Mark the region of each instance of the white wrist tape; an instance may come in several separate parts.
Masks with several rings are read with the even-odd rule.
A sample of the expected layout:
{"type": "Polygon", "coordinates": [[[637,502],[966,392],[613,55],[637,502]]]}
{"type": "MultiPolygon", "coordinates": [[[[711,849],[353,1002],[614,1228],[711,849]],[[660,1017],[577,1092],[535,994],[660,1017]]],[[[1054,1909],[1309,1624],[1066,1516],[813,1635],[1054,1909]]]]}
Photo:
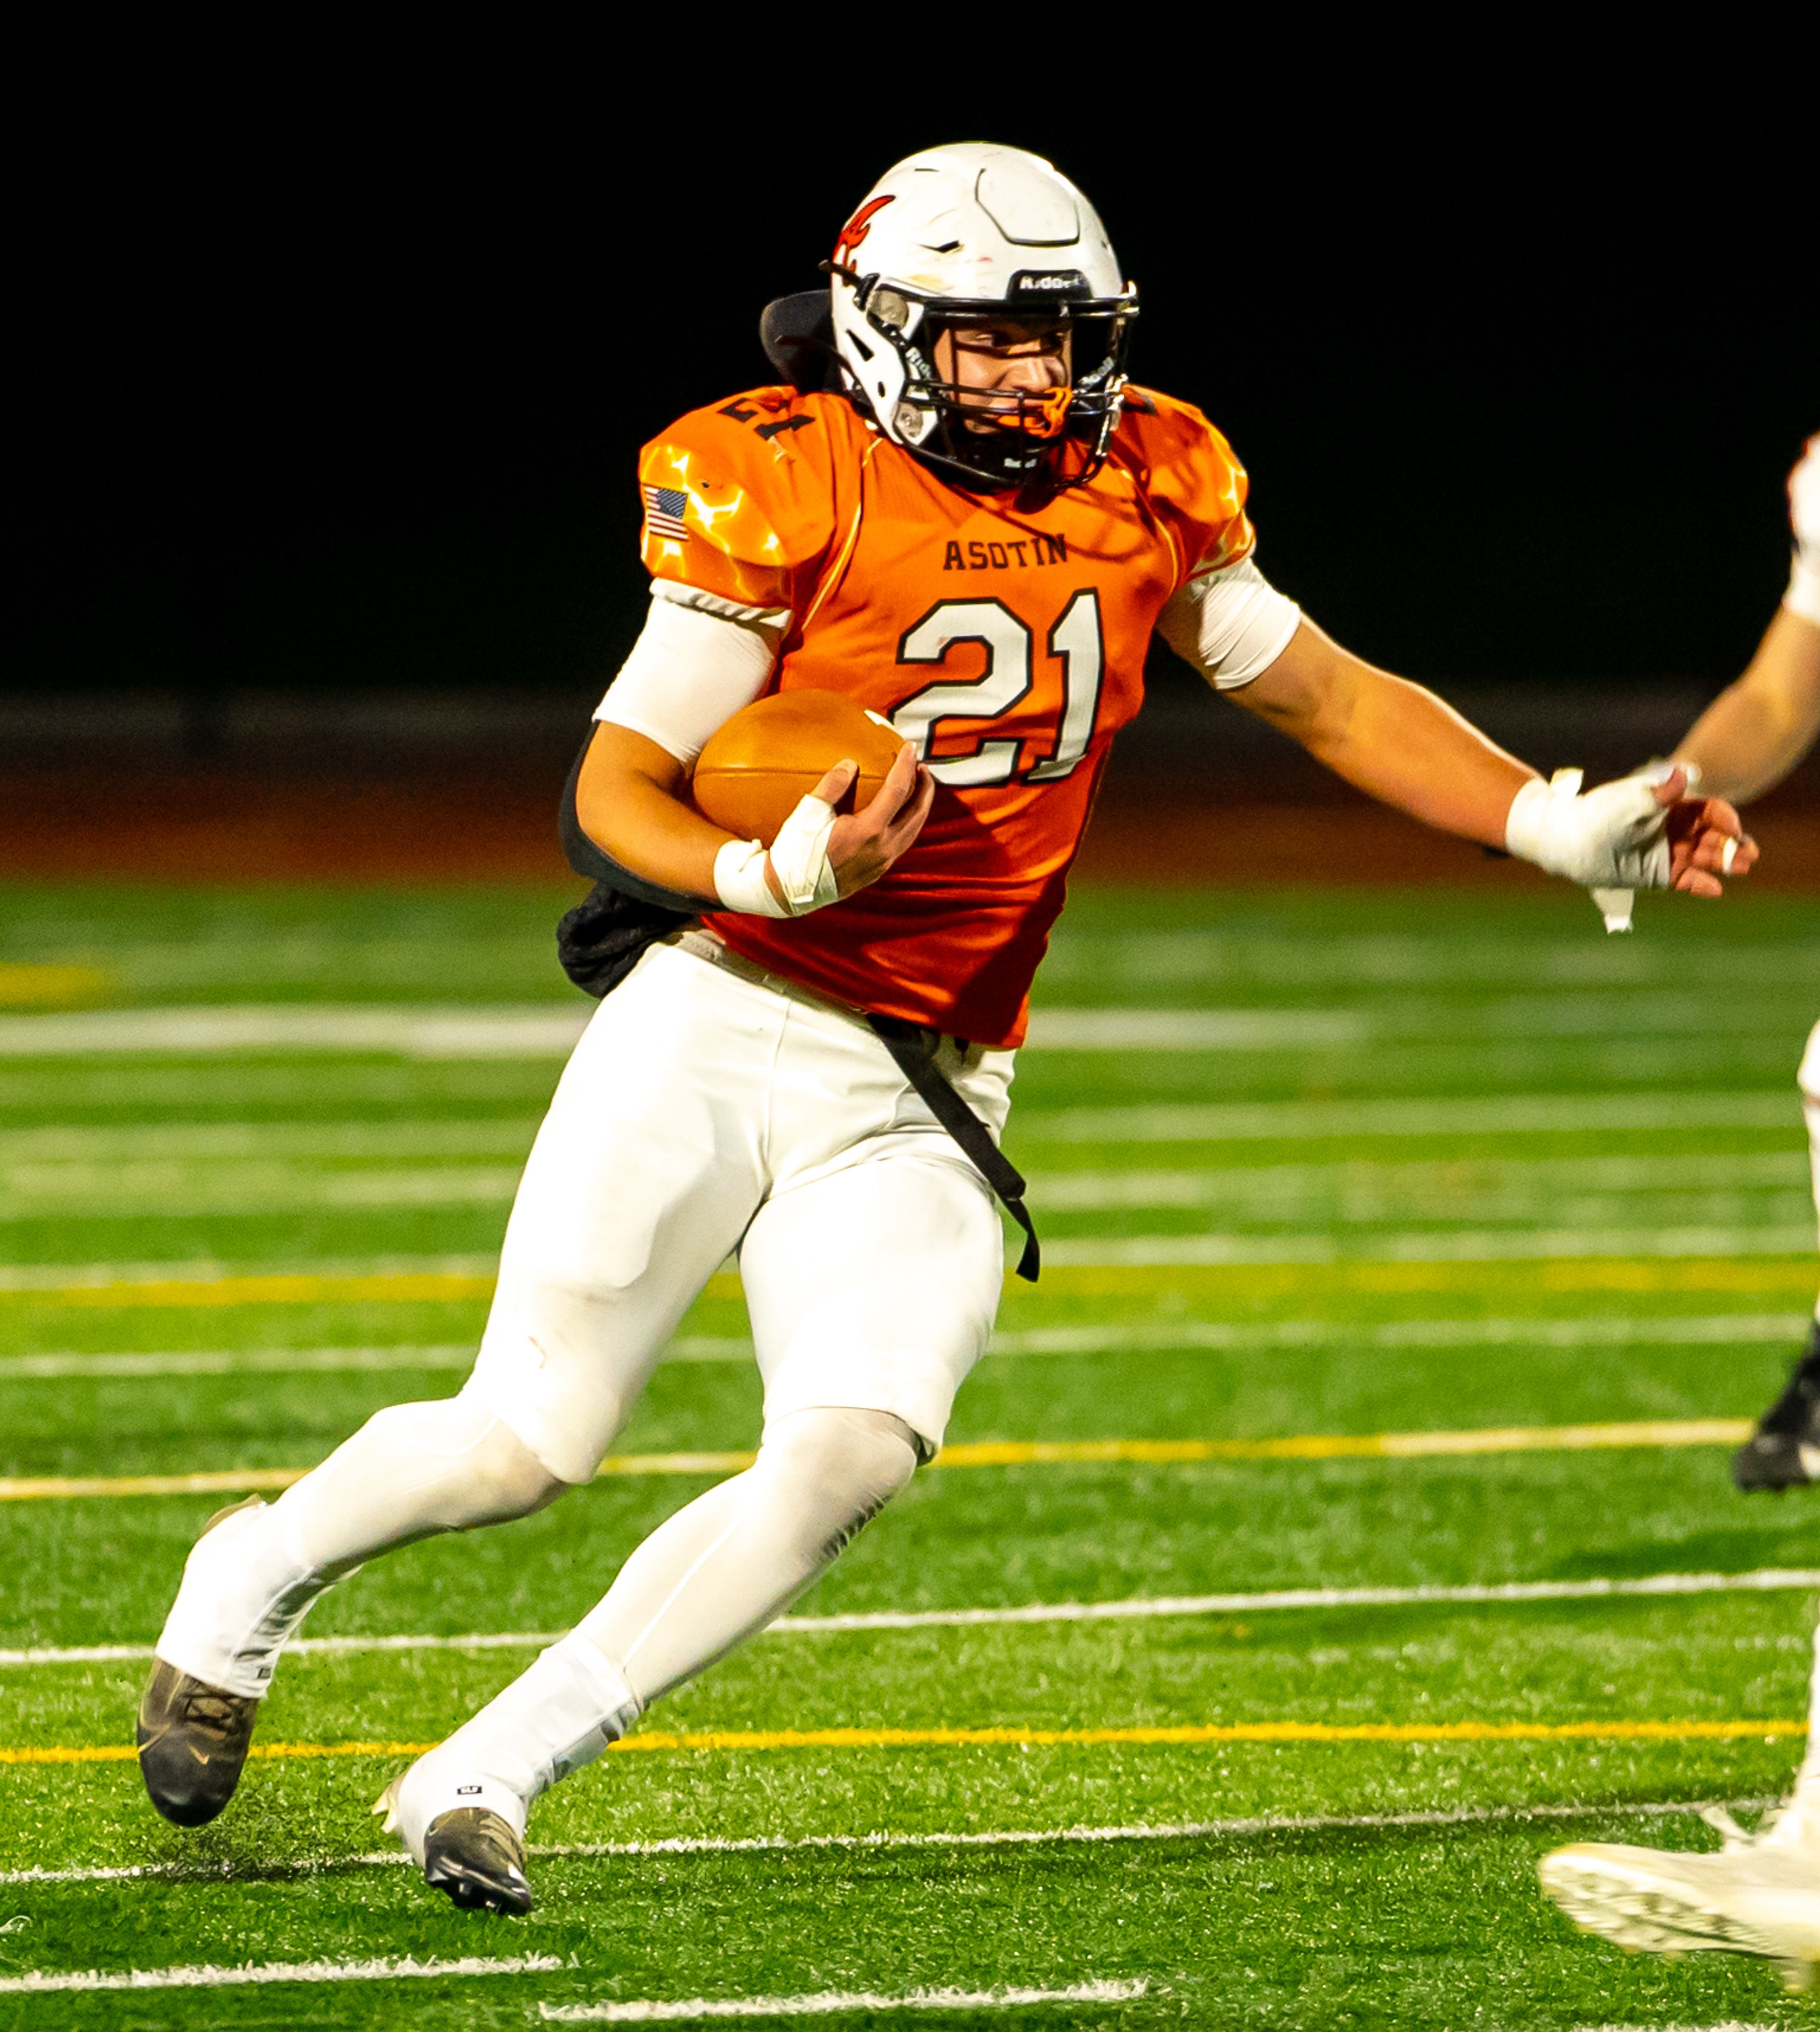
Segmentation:
{"type": "Polygon", "coordinates": [[[838,885],[826,853],[835,816],[833,805],[812,795],[805,795],[780,829],[768,855],[760,842],[729,841],[717,854],[714,871],[716,893],[729,910],[775,918],[802,916],[839,899],[838,885]],[[764,876],[767,859],[785,900],[779,904],[764,876]]]}
{"type": "Polygon", "coordinates": [[[780,919],[792,914],[774,895],[765,878],[766,851],[760,842],[729,840],[717,851],[713,872],[716,891],[723,906],[734,912],[780,919]]]}
{"type": "Polygon", "coordinates": [[[826,852],[835,818],[834,805],[813,795],[805,795],[780,829],[770,850],[771,865],[792,916],[802,916],[838,900],[840,893],[826,852]]]}
{"type": "Polygon", "coordinates": [[[1552,873],[1590,887],[1609,889],[1669,887],[1670,859],[1666,831],[1668,810],[1657,804],[1650,775],[1630,776],[1580,795],[1581,771],[1561,771],[1548,784],[1533,779],[1518,791],[1506,820],[1506,844],[1509,851],[1552,873]]]}

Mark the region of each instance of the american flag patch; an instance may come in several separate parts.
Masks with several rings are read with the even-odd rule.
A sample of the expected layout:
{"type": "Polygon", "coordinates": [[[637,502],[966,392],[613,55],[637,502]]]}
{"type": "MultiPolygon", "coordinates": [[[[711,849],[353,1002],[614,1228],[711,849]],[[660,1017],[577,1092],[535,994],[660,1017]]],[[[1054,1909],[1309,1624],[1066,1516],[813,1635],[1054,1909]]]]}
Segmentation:
{"type": "Polygon", "coordinates": [[[682,518],[687,505],[687,494],[681,490],[660,487],[647,484],[642,486],[647,529],[652,536],[677,540],[685,539],[690,533],[682,518]]]}

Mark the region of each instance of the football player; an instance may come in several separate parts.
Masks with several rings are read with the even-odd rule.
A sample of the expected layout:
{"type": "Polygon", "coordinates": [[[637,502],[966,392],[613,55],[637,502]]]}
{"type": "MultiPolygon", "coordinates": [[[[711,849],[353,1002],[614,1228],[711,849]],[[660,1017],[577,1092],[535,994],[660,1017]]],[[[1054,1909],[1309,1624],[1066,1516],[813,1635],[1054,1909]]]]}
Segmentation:
{"type": "MultiPolygon", "coordinates": [[[[1721,1812],[1710,1816],[1726,1838],[1721,1852],[1695,1854],[1597,1843],[1570,1846],[1545,1857],[1540,1868],[1544,1887],[1580,1926],[1630,1947],[1676,1952],[1694,1948],[1730,1949],[1773,1958],[1799,1987],[1820,1959],[1820,1637],[1817,1640],[1807,1750],[1791,1801],[1751,1837],[1721,1812]]],[[[1820,732],[1820,436],[1815,437],[1788,482],[1796,547],[1789,588],[1748,669],[1702,716],[1677,748],[1675,760],[1705,787],[1742,803],[1772,786],[1799,763],[1820,732]]],[[[1787,1489],[1820,1481],[1820,1302],[1815,1322],[1788,1387],[1732,1462],[1736,1485],[1746,1491],[1787,1489]]],[[[1820,1025],[1815,1025],[1798,1074],[1811,1138],[1817,1204],[1820,1208],[1820,1025]]]]}
{"type": "Polygon", "coordinates": [[[1087,200],[1045,161],[1007,147],[934,148],[892,168],[839,233],[826,288],[766,312],[768,349],[787,378],[695,410],[646,446],[639,472],[652,597],[645,629],[604,700],[574,790],[578,828],[633,904],[662,904],[639,938],[604,939],[621,974],[568,1064],[523,1174],[475,1371],[455,1399],[387,1409],[272,1506],[252,1502],[215,1521],[191,1552],[140,1714],[142,1770],[155,1806],[181,1825],[207,1821],[227,1802],[282,1646],[322,1590],[387,1548],[528,1514],[590,1478],[682,1314],[716,1266],[737,1249],[765,1402],[756,1465],[687,1504],[639,1547],[581,1625],[387,1790],[388,1825],[458,1904],[524,1911],[525,1817],[540,1791],[598,1755],[655,1701],[772,1621],[940,1449],[955,1391],[986,1345],[1003,1277],[1003,1231],[988,1190],[1030,992],[1114,734],[1135,714],[1152,633],[1352,783],[1429,823],[1575,880],[1721,893],[1722,857],[1747,869],[1756,851],[1724,802],[1689,797],[1679,769],[1577,794],[1542,782],[1425,689],[1365,664],[1328,637],[1258,571],[1243,468],[1197,409],[1127,380],[1125,353],[1138,303],[1087,200]],[[896,766],[864,809],[840,812],[853,766],[834,768],[767,848],[720,832],[689,802],[690,768],[710,734],[768,691],[800,686],[848,693],[902,735],[896,766]]]}

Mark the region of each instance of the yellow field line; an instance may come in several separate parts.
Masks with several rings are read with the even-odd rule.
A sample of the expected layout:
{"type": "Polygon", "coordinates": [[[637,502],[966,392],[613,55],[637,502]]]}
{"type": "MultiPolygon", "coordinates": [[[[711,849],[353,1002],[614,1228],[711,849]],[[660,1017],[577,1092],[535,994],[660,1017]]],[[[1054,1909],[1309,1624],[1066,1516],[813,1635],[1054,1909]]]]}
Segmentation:
{"type": "MultiPolygon", "coordinates": [[[[1164,1290],[1217,1297],[1257,1298],[1321,1294],[1478,1292],[1510,1284],[1519,1274],[1525,1288],[1555,1293],[1593,1291],[1637,1292],[1804,1292],[1811,1289],[1811,1261],[1803,1259],[1689,1259],[1649,1261],[1624,1259],[1560,1260],[1516,1264],[1488,1262],[1351,1263],[1214,1266],[1052,1266],[1044,1272],[1041,1296],[1142,1295],[1164,1290]]],[[[424,1271],[331,1276],[300,1272],[64,1286],[0,1291],[0,1304],[39,1305],[61,1309],[216,1308],[265,1304],[455,1302],[488,1299],[495,1286],[491,1275],[424,1271]]],[[[717,1273],[708,1280],[705,1296],[737,1300],[743,1290],[736,1274],[717,1273]]]]}
{"type": "Polygon", "coordinates": [[[61,1309],[216,1308],[260,1304],[389,1302],[436,1302],[490,1299],[496,1281],[491,1275],[417,1272],[336,1276],[297,1273],[54,1287],[0,1291],[0,1302],[47,1304],[61,1309]]]}
{"type": "MultiPolygon", "coordinates": [[[[864,1750],[923,1747],[1019,1747],[1359,1743],[1407,1743],[1573,1741],[1685,1741],[1797,1739],[1808,1732],[1803,1719],[1712,1720],[1594,1720],[1557,1724],[1484,1722],[1334,1724],[1293,1722],[1048,1729],[1015,1726],[936,1728],[844,1728],[775,1731],[642,1731],[608,1746],[614,1753],[661,1753],[823,1749],[864,1750]]],[[[312,1758],[417,1757],[435,1746],[429,1743],[356,1742],[335,1743],[274,1743],[253,1746],[249,1757],[275,1761],[312,1758]]],[[[62,1765],[133,1761],[137,1753],[128,1745],[0,1749],[0,1765],[62,1765]]]]}
{"type": "MultiPolygon", "coordinates": [[[[966,1442],[946,1447],[932,1465],[937,1468],[996,1467],[1037,1464],[1118,1462],[1180,1464],[1210,1462],[1347,1458],[1411,1459],[1501,1454],[1740,1444],[1755,1429],[1748,1420],[1713,1419],[1534,1428],[1294,1436],[1254,1440],[1212,1439],[966,1442]]],[[[0,1501],[282,1491],[310,1471],[294,1467],[110,1477],[0,1478],[0,1501]]],[[[756,1455],[748,1450],[607,1456],[598,1470],[604,1477],[697,1476],[735,1474],[753,1465],[756,1455]]]]}

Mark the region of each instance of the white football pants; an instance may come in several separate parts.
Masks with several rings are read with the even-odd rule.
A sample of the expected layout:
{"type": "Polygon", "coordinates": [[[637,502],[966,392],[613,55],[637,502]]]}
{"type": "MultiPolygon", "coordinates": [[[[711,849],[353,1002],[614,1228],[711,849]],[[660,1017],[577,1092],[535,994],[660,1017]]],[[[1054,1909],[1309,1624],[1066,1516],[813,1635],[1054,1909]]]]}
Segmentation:
{"type": "MultiPolygon", "coordinates": [[[[599,1010],[567,1066],[529,1160],[507,1231],[495,1300],[473,1375],[457,1399],[385,1409],[278,1502],[231,1517],[196,1544],[157,1649],[159,1657],[209,1684],[248,1698],[263,1694],[285,1642],[320,1593],[374,1554],[430,1535],[524,1516],[592,1474],[684,1311],[730,1251],[738,1249],[765,1395],[764,1440],[756,1470],[693,1503],[641,1548],[587,1630],[623,1673],[620,1694],[637,1708],[776,1615],[940,1444],[956,1388],[985,1348],[1002,1283],[1003,1233],[990,1192],[861,1020],[723,956],[701,936],[652,950],[599,1010]]],[[[939,1063],[996,1132],[1006,1117],[1012,1054],[944,1044],[939,1063]]]]}
{"type": "MultiPolygon", "coordinates": [[[[730,960],[716,964],[681,946],[656,946],[601,1005],[566,1069],[524,1172],[504,1242],[497,1291],[476,1365],[462,1395],[485,1406],[563,1481],[589,1481],[682,1317],[712,1272],[736,1249],[765,1395],[766,1424],[810,1406],[873,1410],[899,1418],[919,1436],[926,1459],[939,1450],[956,1389],[984,1350],[1003,1284],[1003,1231],[990,1191],[862,1020],[730,960]]],[[[944,1046],[940,1063],[963,1097],[999,1132],[1007,1116],[1012,1053],[944,1046]]]]}

